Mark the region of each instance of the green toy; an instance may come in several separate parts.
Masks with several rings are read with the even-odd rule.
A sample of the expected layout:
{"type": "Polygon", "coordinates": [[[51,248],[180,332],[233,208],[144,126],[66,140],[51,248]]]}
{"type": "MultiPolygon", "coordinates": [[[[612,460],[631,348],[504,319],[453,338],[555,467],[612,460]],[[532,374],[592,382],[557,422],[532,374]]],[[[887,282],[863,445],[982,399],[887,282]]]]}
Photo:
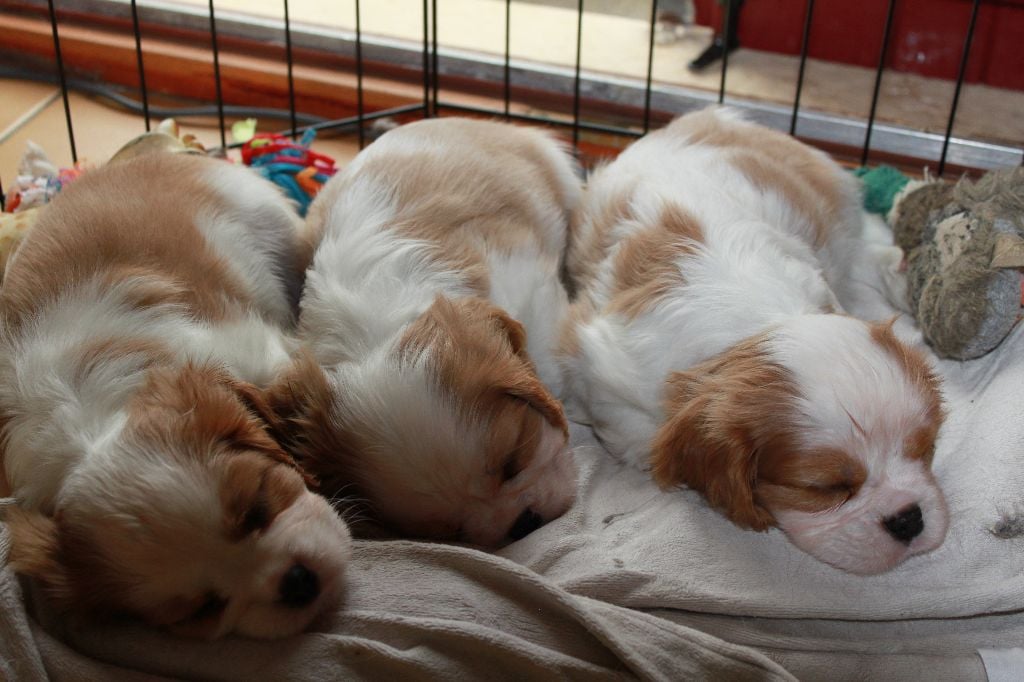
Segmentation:
{"type": "Polygon", "coordinates": [[[996,347],[1020,319],[1024,298],[1024,167],[991,171],[975,182],[965,178],[954,184],[930,180],[910,182],[895,196],[889,218],[895,241],[905,254],[909,304],[927,341],[939,356],[964,360],[980,357],[996,347]]]}

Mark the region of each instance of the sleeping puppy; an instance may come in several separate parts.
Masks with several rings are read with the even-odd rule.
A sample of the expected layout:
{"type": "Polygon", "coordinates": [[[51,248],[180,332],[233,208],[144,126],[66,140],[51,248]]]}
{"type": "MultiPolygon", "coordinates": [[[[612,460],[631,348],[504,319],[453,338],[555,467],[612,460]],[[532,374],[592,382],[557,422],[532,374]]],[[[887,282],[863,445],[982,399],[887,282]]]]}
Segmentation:
{"type": "Polygon", "coordinates": [[[272,392],[275,411],[290,418],[294,454],[329,492],[342,492],[367,500],[370,516],[381,525],[408,535],[497,546],[520,538],[566,511],[574,499],[576,470],[567,442],[567,424],[557,394],[559,372],[552,356],[559,322],[568,301],[559,277],[569,215],[578,200],[579,184],[571,159],[544,133],[503,124],[451,118],[411,123],[383,135],[324,187],[309,211],[310,232],[320,237],[302,299],[300,329],[313,354],[272,392]]]}
{"type": "Polygon", "coordinates": [[[9,264],[0,294],[0,423],[4,429],[0,483],[19,505],[5,514],[13,541],[10,560],[15,570],[38,579],[57,606],[76,611],[129,613],[178,633],[212,638],[233,632],[260,638],[297,633],[337,598],[351,543],[347,527],[323,498],[309,491],[306,477],[267,432],[260,414],[267,410],[258,390],[289,364],[294,342],[284,331],[293,326],[302,271],[310,250],[301,244],[298,217],[276,188],[245,168],[202,157],[154,153],[88,172],[50,203],[9,264]]]}
{"type": "Polygon", "coordinates": [[[858,574],[877,574],[942,543],[948,523],[945,502],[929,468],[943,413],[939,383],[924,358],[896,338],[890,324],[868,324],[844,314],[834,293],[850,273],[860,225],[859,198],[854,179],[824,155],[782,134],[744,121],[728,110],[712,109],[681,117],[666,128],[646,136],[593,176],[586,195],[580,227],[570,248],[568,270],[581,291],[563,331],[561,350],[569,415],[589,423],[612,454],[647,470],[662,487],[685,485],[699,491],[737,525],[758,530],[779,526],[795,545],[824,562],[858,574]]]}

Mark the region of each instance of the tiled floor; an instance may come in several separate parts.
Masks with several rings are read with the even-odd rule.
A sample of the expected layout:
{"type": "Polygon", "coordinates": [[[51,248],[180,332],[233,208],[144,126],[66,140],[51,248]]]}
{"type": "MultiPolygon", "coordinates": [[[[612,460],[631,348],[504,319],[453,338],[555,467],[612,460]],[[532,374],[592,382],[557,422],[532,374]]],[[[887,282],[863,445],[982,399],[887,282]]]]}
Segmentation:
{"type": "MultiPolygon", "coordinates": [[[[20,160],[30,140],[41,146],[53,163],[60,167],[71,167],[72,157],[63,102],[58,88],[48,85],[0,79],[0,92],[4,93],[0,105],[0,181],[6,190],[13,180],[20,160]]],[[[143,117],[107,105],[90,98],[72,93],[69,101],[78,159],[87,163],[102,164],[125,143],[145,130],[143,117]]],[[[358,144],[348,139],[318,139],[313,146],[315,150],[333,157],[340,164],[352,158],[358,150],[358,144]]],[[[183,133],[193,133],[208,147],[219,146],[220,138],[216,121],[181,119],[179,123],[183,133]]],[[[275,124],[265,129],[274,129],[281,127],[275,124]]]]}

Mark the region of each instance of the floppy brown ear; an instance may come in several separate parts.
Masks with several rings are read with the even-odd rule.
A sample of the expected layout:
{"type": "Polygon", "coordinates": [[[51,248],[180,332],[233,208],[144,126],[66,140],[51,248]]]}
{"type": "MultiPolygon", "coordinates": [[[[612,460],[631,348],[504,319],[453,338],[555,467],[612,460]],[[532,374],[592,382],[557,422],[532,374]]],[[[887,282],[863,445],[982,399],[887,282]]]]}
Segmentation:
{"type": "Polygon", "coordinates": [[[776,524],[773,514],[757,501],[758,450],[769,445],[775,432],[783,428],[779,411],[786,399],[777,393],[782,387],[775,367],[758,361],[746,352],[735,354],[735,349],[689,371],[673,373],[667,383],[666,420],[653,439],[650,462],[652,478],[663,488],[685,485],[702,493],[710,505],[720,510],[737,525],[761,531],[776,524]]]}
{"type": "Polygon", "coordinates": [[[547,389],[531,370],[516,377],[512,384],[505,389],[508,394],[525,401],[533,408],[540,412],[551,425],[560,430],[568,437],[568,423],[562,405],[547,389]]]}
{"type": "Polygon", "coordinates": [[[57,524],[50,518],[36,512],[26,511],[14,505],[2,511],[2,517],[11,535],[11,547],[8,562],[15,572],[32,577],[43,587],[53,602],[59,606],[67,605],[71,600],[73,592],[68,570],[62,559],[57,524]]]}
{"type": "Polygon", "coordinates": [[[181,368],[151,373],[145,396],[136,406],[138,429],[160,434],[172,428],[181,438],[190,439],[201,449],[211,442],[219,442],[238,449],[253,450],[294,468],[302,474],[308,486],[316,484],[273,437],[273,426],[279,419],[261,390],[230,375],[225,369],[214,365],[188,365],[181,368]]]}

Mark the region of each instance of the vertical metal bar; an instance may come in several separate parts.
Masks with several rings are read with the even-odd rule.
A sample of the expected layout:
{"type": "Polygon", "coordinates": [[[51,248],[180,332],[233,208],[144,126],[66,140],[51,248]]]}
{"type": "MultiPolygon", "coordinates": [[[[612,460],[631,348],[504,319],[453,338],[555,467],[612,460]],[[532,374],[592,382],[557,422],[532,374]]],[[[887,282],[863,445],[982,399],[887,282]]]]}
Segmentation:
{"type": "Polygon", "coordinates": [[[429,8],[430,6],[428,0],[423,0],[423,53],[422,57],[423,87],[423,97],[424,117],[431,117],[430,99],[431,89],[430,60],[430,43],[429,39],[430,33],[429,8]]]}
{"type": "Polygon", "coordinates": [[[77,162],[77,153],[74,136],[65,71],[60,46],[57,22],[56,12],[54,7],[53,0],[48,0],[48,5],[51,22],[52,36],[55,53],[55,59],[58,71],[60,84],[62,95],[70,148],[73,162],[77,162]]]}
{"type": "Polygon", "coordinates": [[[2,182],[2,178],[0,178],[0,212],[3,212],[5,209],[5,197],[2,182]]]}
{"type": "Polygon", "coordinates": [[[511,91],[510,79],[511,75],[510,64],[510,18],[511,0],[506,0],[505,5],[505,33],[504,56],[504,115],[508,121],[510,111],[511,91]]]}
{"type": "Polygon", "coordinates": [[[578,148],[580,129],[580,103],[581,81],[581,53],[584,0],[578,0],[577,8],[578,12],[577,26],[575,68],[573,110],[573,116],[572,137],[574,147],[578,148]]]}
{"type": "Polygon", "coordinates": [[[657,0],[652,0],[651,5],[650,27],[646,78],[644,104],[643,130],[646,135],[650,128],[651,106],[652,82],[653,61],[655,40],[655,28],[657,20],[657,14],[658,4],[657,0]]]}
{"type": "Polygon", "coordinates": [[[966,70],[969,60],[969,56],[974,33],[980,4],[980,0],[973,0],[972,9],[965,40],[949,117],[938,167],[938,174],[941,178],[944,173],[949,144],[951,137],[962,86],[966,75],[966,70]]]}
{"type": "Polygon", "coordinates": [[[136,0],[131,0],[131,10],[137,61],[137,67],[139,78],[141,96],[146,132],[150,131],[150,122],[148,98],[148,91],[146,86],[143,53],[141,45],[141,33],[138,15],[136,0]]]}
{"type": "Polygon", "coordinates": [[[878,65],[864,143],[860,162],[862,166],[866,164],[870,147],[870,143],[880,90],[881,83],[888,49],[890,34],[895,10],[896,0],[889,0],[886,22],[884,27],[881,50],[878,65]]]}
{"type": "Polygon", "coordinates": [[[431,75],[432,81],[432,110],[436,116],[437,114],[440,77],[438,63],[438,23],[437,0],[432,0],[432,71],[431,75]]]}
{"type": "Polygon", "coordinates": [[[355,0],[356,56],[357,92],[357,117],[359,148],[363,149],[365,142],[364,119],[363,80],[363,65],[361,35],[361,23],[360,0],[355,0]]]}
{"type": "Polygon", "coordinates": [[[803,84],[804,83],[805,71],[814,6],[814,0],[807,0],[807,5],[802,40],[798,76],[789,133],[794,136],[796,130],[803,84]]]}
{"type": "Polygon", "coordinates": [[[289,107],[291,131],[291,136],[294,141],[298,137],[297,124],[296,105],[293,70],[294,70],[294,63],[292,43],[290,27],[290,19],[289,4],[288,0],[283,0],[287,70],[287,74],[289,97],[289,107]]]}
{"type": "Polygon", "coordinates": [[[222,149],[226,149],[226,132],[223,96],[220,71],[219,58],[219,52],[216,29],[216,24],[214,10],[214,0],[209,0],[209,19],[213,57],[214,73],[219,124],[221,145],[222,149]]]}
{"type": "Polygon", "coordinates": [[[733,0],[727,0],[723,3],[724,13],[722,27],[722,41],[723,45],[722,56],[722,64],[718,100],[721,105],[724,101],[728,63],[728,57],[730,50],[729,42],[731,37],[730,25],[733,0]]]}

